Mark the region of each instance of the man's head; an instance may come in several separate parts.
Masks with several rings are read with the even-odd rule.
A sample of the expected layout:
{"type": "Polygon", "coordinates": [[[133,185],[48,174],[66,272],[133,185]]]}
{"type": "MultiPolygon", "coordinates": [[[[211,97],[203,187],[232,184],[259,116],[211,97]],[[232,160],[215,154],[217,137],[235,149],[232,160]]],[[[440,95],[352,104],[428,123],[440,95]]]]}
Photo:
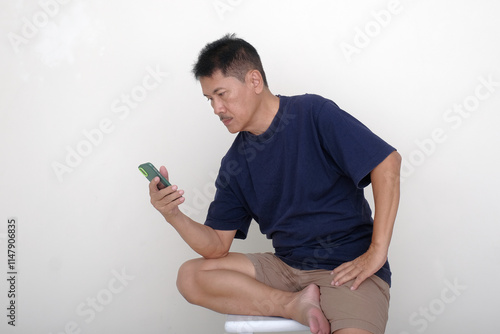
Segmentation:
{"type": "Polygon", "coordinates": [[[205,46],[200,53],[198,60],[193,69],[194,76],[200,81],[203,94],[210,102],[215,113],[231,133],[243,131],[248,131],[254,134],[260,134],[268,128],[279,107],[279,98],[275,96],[269,91],[260,59],[256,49],[245,41],[232,35],[227,35],[222,38],[205,46]]]}
{"type": "Polygon", "coordinates": [[[203,77],[210,77],[220,70],[225,77],[232,76],[243,82],[247,73],[252,70],[256,70],[260,72],[265,86],[268,87],[266,76],[259,56],[255,48],[247,42],[242,39],[238,38],[233,34],[228,34],[220,39],[208,44],[201,50],[196,63],[193,68],[193,73],[198,80],[203,77]]]}

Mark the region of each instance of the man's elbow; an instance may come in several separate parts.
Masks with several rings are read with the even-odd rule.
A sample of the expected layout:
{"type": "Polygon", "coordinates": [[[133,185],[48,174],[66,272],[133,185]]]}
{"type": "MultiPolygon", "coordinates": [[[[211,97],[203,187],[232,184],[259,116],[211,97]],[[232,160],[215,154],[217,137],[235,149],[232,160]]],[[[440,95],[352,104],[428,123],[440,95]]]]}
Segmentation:
{"type": "Polygon", "coordinates": [[[232,242],[236,234],[236,230],[227,230],[229,231],[221,230],[213,230],[214,236],[203,249],[200,253],[205,259],[217,259],[225,257],[229,254],[232,242]]]}
{"type": "Polygon", "coordinates": [[[209,251],[208,250],[202,254],[199,255],[201,255],[206,259],[217,259],[222,258],[228,255],[229,253],[229,249],[228,247],[224,245],[220,245],[219,247],[216,247],[212,249],[209,251]]]}
{"type": "Polygon", "coordinates": [[[216,251],[209,254],[202,254],[203,258],[208,259],[217,259],[222,258],[228,255],[229,253],[229,251],[216,251]]]}

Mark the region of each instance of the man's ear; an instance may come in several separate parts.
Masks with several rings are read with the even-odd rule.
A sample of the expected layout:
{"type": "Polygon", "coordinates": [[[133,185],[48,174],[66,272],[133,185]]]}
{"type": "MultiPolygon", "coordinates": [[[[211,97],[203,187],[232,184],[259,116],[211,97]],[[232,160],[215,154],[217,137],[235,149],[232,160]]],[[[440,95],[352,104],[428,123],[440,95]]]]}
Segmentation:
{"type": "Polygon", "coordinates": [[[260,94],[263,91],[264,87],[264,83],[263,78],[259,70],[252,70],[247,73],[246,77],[248,85],[254,90],[256,94],[260,94]]]}

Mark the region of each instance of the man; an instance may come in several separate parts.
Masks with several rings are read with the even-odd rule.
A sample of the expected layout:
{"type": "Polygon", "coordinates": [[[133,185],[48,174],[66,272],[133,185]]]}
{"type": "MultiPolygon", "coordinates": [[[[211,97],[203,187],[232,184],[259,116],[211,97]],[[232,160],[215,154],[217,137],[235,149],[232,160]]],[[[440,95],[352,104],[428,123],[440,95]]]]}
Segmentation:
{"type": "MultiPolygon", "coordinates": [[[[210,206],[205,224],[195,222],[181,212],[178,207],[184,202],[184,192],[175,185],[158,191],[158,177],[150,183],[151,202],[182,237],[202,258],[191,260],[182,265],[179,271],[177,285],[180,292],[190,302],[223,313],[251,315],[279,316],[293,319],[310,327],[311,333],[383,333],[388,319],[390,272],[387,255],[399,201],[399,173],[401,158],[395,150],[331,101],[315,95],[307,95],[290,97],[273,95],[269,90],[266,77],[257,51],[247,42],[232,35],[227,35],[202,49],[193,71],[216,114],[231,133],[239,133],[222,162],[216,184],[217,192],[210,206]],[[251,220],[257,221],[262,232],[274,241],[275,254],[242,254],[229,252],[233,238],[245,238],[251,220]],[[374,219],[363,194],[363,187],[372,182],[375,206],[374,219]]],[[[162,166],[159,172],[168,177],[167,170],[162,166]]]]}

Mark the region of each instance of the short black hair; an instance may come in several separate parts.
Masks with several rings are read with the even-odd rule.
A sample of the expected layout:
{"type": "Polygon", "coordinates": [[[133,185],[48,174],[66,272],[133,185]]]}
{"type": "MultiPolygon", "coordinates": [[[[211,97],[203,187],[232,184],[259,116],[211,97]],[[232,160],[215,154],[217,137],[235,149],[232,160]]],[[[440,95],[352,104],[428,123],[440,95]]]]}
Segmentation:
{"type": "Polygon", "coordinates": [[[228,34],[213,42],[208,44],[200,51],[197,62],[195,64],[192,71],[196,79],[203,77],[210,77],[219,69],[224,76],[232,76],[244,83],[246,74],[251,70],[257,70],[261,73],[265,86],[268,87],[266,76],[257,50],[250,44],[244,40],[235,36],[235,34],[228,34]]]}

